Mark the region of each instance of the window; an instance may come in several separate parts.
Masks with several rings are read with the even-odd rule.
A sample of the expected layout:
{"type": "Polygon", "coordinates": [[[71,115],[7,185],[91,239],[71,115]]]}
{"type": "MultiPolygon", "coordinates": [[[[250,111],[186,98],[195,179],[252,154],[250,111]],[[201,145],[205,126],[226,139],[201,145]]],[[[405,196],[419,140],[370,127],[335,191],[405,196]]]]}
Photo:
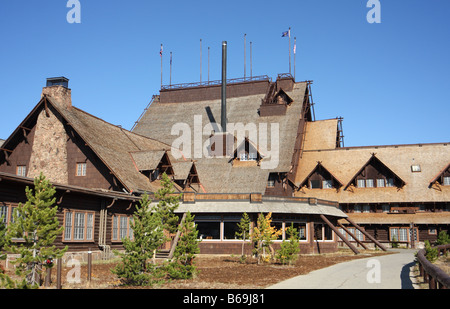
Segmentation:
{"type": "Polygon", "coordinates": [[[314,223],[314,234],[315,240],[332,240],[332,233],[333,235],[331,228],[327,225],[322,224],[318,223],[314,223]]]}
{"type": "Polygon", "coordinates": [[[18,212],[17,214],[17,206],[7,205],[1,205],[0,208],[0,219],[3,219],[0,222],[7,225],[7,224],[15,222],[14,221],[14,215],[19,216],[20,216],[18,212]]]}
{"type": "Polygon", "coordinates": [[[428,230],[428,234],[431,235],[437,235],[437,229],[435,228],[429,228],[428,230]]]}
{"type": "Polygon", "coordinates": [[[386,204],[384,205],[382,205],[382,211],[385,213],[390,212],[390,206],[386,204]]]}
{"type": "Polygon", "coordinates": [[[360,188],[364,188],[365,186],[365,180],[363,179],[358,179],[357,182],[357,187],[360,188]]]}
{"type": "Polygon", "coordinates": [[[275,188],[275,182],[277,178],[276,174],[272,173],[270,173],[268,178],[267,187],[273,188],[274,186],[275,188]]]}
{"type": "Polygon", "coordinates": [[[443,185],[450,185],[450,177],[449,176],[445,176],[444,178],[443,176],[443,185]]]}
{"type": "Polygon", "coordinates": [[[206,215],[202,216],[197,215],[194,221],[197,226],[198,234],[198,238],[202,240],[220,240],[221,230],[221,216],[210,216],[206,215]]]}
{"type": "Polygon", "coordinates": [[[409,228],[391,228],[390,231],[390,240],[393,241],[401,241],[403,242],[408,241],[408,232],[409,228]]]}
{"type": "Polygon", "coordinates": [[[77,169],[76,176],[86,176],[86,163],[77,163],[77,169]]]}
{"type": "MultiPolygon", "coordinates": [[[[299,240],[306,240],[306,223],[302,223],[294,222],[293,224],[295,229],[298,231],[299,240]]],[[[290,227],[291,225],[291,223],[286,223],[286,227],[290,227]]]]}
{"type": "Polygon", "coordinates": [[[385,187],[385,179],[377,179],[377,187],[385,187]]]}
{"type": "Polygon", "coordinates": [[[17,166],[16,174],[19,176],[27,177],[26,176],[26,166],[17,166]]]}
{"type": "Polygon", "coordinates": [[[76,241],[92,241],[94,238],[94,212],[66,211],[64,218],[64,228],[65,226],[64,235],[64,240],[67,241],[71,240],[76,241]]]}
{"type": "Polygon", "coordinates": [[[248,159],[252,161],[257,161],[257,153],[255,152],[250,152],[248,156],[248,159]]]}
{"type": "Polygon", "coordinates": [[[370,205],[363,205],[363,213],[370,213],[370,205]]]}
{"type": "MultiPolygon", "coordinates": [[[[223,221],[223,239],[226,240],[233,240],[238,239],[235,232],[239,232],[238,225],[241,219],[241,216],[224,216],[223,221]]],[[[249,231],[247,231],[246,233],[246,237],[248,240],[249,236],[249,231]]]]}
{"type": "Polygon", "coordinates": [[[132,221],[132,217],[128,217],[127,215],[123,215],[119,214],[121,215],[114,215],[112,219],[112,240],[115,241],[121,241],[122,239],[127,238],[132,239],[133,237],[133,233],[131,225],[132,221]]]}
{"type": "Polygon", "coordinates": [[[386,186],[389,187],[394,187],[394,179],[392,178],[388,178],[386,182],[386,186]]]}
{"type": "Polygon", "coordinates": [[[247,153],[241,153],[240,156],[240,161],[248,161],[249,157],[247,153]]]}
{"type": "Polygon", "coordinates": [[[370,188],[374,187],[374,180],[372,179],[366,179],[366,187],[370,188]]]}
{"type": "Polygon", "coordinates": [[[324,189],[331,189],[333,187],[333,183],[332,180],[324,180],[322,183],[324,189]]]}
{"type": "Polygon", "coordinates": [[[419,165],[411,165],[411,171],[414,172],[421,172],[421,166],[419,165]]]}
{"type": "Polygon", "coordinates": [[[2,219],[2,221],[0,221],[4,224],[7,224],[8,220],[8,206],[0,206],[0,219],[2,219]]]}
{"type": "Polygon", "coordinates": [[[361,205],[355,205],[354,208],[354,212],[357,213],[361,213],[361,205]]]}

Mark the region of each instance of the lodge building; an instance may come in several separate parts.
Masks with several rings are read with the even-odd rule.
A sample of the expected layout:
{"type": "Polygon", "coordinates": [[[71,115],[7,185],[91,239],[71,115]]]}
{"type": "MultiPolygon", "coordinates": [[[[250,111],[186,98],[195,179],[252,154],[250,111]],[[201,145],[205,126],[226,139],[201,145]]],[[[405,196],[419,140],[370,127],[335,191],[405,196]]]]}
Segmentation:
{"type": "MultiPolygon", "coordinates": [[[[0,147],[0,214],[6,223],[11,222],[14,208],[25,201],[25,187],[33,185],[33,179],[42,172],[55,185],[59,220],[66,230],[56,241],[58,246],[69,246],[69,252],[96,251],[105,257],[113,249],[121,249],[121,239],[132,236],[129,220],[143,193],[153,194],[160,186],[160,176],[165,172],[173,181],[176,190],[183,194],[177,213],[182,218],[187,211],[194,213],[199,232],[201,253],[240,253],[241,241],[235,239],[236,224],[244,212],[249,214],[254,223],[260,213],[272,213],[273,223],[278,229],[294,224],[300,234],[300,246],[303,253],[334,252],[341,243],[357,252],[359,246],[389,247],[393,240],[411,246],[427,240],[434,241],[441,230],[448,230],[450,222],[450,152],[448,143],[362,147],[343,147],[342,119],[315,120],[310,81],[296,82],[290,74],[279,74],[275,81],[266,76],[229,80],[225,83],[211,82],[163,86],[159,94],[155,95],[130,132],[74,107],[67,78],[49,78],[37,104],[22,122],[0,147]],[[224,86],[227,96],[220,95],[224,86]]],[[[283,234],[276,244],[285,238],[283,234]]]]}

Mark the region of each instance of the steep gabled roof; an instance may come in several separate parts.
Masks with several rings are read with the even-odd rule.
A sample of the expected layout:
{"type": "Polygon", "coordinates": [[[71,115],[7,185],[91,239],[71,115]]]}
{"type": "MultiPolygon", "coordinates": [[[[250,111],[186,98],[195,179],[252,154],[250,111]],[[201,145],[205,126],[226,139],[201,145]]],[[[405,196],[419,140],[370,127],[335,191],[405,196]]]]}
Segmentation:
{"type": "Polygon", "coordinates": [[[339,188],[343,186],[343,183],[331,173],[328,169],[324,167],[320,161],[318,161],[316,166],[314,168],[303,181],[298,184],[299,188],[303,187],[305,185],[312,175],[313,175],[320,169],[322,169],[326,171],[332,178],[334,182],[334,183],[338,184],[338,186],[339,188]]]}
{"type": "Polygon", "coordinates": [[[375,163],[380,165],[396,178],[396,179],[400,185],[400,187],[403,187],[406,183],[394,172],[379,159],[376,156],[373,152],[371,157],[350,180],[346,186],[345,185],[344,190],[346,190],[362,172],[368,165],[375,163]]]}
{"type": "MultiPolygon", "coordinates": [[[[207,125],[221,120],[221,99],[207,99],[202,100],[190,100],[189,96],[172,103],[166,100],[163,102],[156,100],[152,103],[132,131],[170,144],[181,137],[183,127],[190,128],[189,144],[187,148],[191,153],[183,152],[187,159],[194,159],[205,190],[210,193],[216,193],[227,192],[231,193],[248,192],[256,192],[265,193],[269,172],[289,173],[293,168],[293,160],[299,124],[303,120],[302,112],[307,92],[307,82],[294,83],[291,90],[284,91],[292,100],[285,115],[274,115],[261,117],[259,113],[261,102],[265,97],[265,93],[234,96],[227,98],[227,110],[228,128],[238,124],[253,126],[258,130],[258,151],[266,157],[261,162],[276,162],[273,166],[267,165],[233,168],[228,158],[211,158],[203,155],[203,147],[208,141],[213,126],[208,130],[207,125]],[[171,133],[174,128],[181,128],[178,136],[171,133]],[[268,140],[259,138],[262,134],[266,135],[268,140]],[[279,151],[275,159],[275,153],[271,154],[275,149],[279,151]],[[263,142],[267,142],[264,147],[260,147],[263,142]],[[180,124],[184,126],[175,127],[180,124]],[[195,155],[200,153],[201,157],[195,155]]],[[[244,87],[252,87],[251,83],[244,87]]],[[[209,89],[205,87],[205,95],[209,89]]]]}
{"type": "Polygon", "coordinates": [[[154,192],[159,188],[151,184],[147,177],[139,172],[130,153],[135,152],[171,151],[171,146],[153,139],[128,131],[118,126],[113,125],[73,106],[67,106],[54,97],[43,95],[41,99],[38,103],[22,122],[19,126],[7,140],[4,145],[8,147],[14,148],[20,133],[23,137],[22,128],[32,128],[36,123],[38,114],[44,109],[48,114],[53,110],[57,112],[62,118],[95,154],[118,180],[129,192],[138,191],[147,191],[154,192]]]}
{"type": "Polygon", "coordinates": [[[449,171],[450,171],[450,162],[446,167],[437,174],[436,177],[435,177],[430,181],[429,186],[430,187],[434,184],[439,181],[439,180],[444,174],[445,173],[449,171]]]}

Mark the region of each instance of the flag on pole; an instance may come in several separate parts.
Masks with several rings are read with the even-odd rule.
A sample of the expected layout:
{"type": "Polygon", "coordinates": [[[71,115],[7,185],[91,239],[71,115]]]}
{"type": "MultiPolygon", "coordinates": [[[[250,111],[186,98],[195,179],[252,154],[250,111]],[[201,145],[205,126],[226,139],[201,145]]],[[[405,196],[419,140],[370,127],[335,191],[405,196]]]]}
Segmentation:
{"type": "Polygon", "coordinates": [[[295,55],[296,53],[296,43],[294,43],[293,52],[295,55]]]}
{"type": "Polygon", "coordinates": [[[163,44],[161,44],[160,51],[160,55],[162,58],[163,50],[163,44]]]}
{"type": "Polygon", "coordinates": [[[282,33],[282,37],[290,37],[290,30],[287,31],[283,32],[282,33]]]}

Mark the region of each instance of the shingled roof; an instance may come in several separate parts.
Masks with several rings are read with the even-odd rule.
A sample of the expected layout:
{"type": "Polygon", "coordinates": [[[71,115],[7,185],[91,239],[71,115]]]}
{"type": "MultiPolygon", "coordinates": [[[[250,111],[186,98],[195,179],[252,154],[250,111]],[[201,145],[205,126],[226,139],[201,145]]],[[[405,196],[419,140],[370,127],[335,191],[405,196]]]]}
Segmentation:
{"type": "Polygon", "coordinates": [[[77,133],[82,137],[85,142],[110,169],[113,174],[118,178],[129,191],[149,191],[154,192],[159,188],[150,182],[148,178],[139,172],[139,168],[134,163],[133,158],[140,154],[139,158],[151,165],[158,164],[161,159],[154,156],[154,154],[162,154],[166,151],[170,151],[171,147],[165,143],[131,132],[120,127],[111,124],[101,119],[91,115],[75,107],[67,107],[59,103],[56,99],[49,97],[49,101],[53,103],[55,107],[68,122],[77,133]],[[148,155],[146,159],[145,154],[148,155]]]}
{"type": "MultiPolygon", "coordinates": [[[[270,116],[260,116],[259,111],[262,101],[267,93],[234,96],[227,98],[227,114],[228,124],[254,124],[258,130],[258,134],[267,132],[267,150],[273,150],[279,143],[279,163],[269,169],[265,169],[258,165],[250,166],[233,166],[228,158],[208,158],[203,155],[203,147],[207,141],[212,130],[207,132],[206,124],[220,122],[221,116],[221,100],[216,98],[207,99],[208,88],[204,89],[205,99],[201,100],[199,98],[173,102],[161,102],[158,98],[154,100],[135,127],[133,132],[172,144],[180,135],[172,135],[172,127],[177,124],[183,123],[188,125],[191,130],[190,154],[180,147],[184,155],[196,160],[196,165],[200,180],[207,192],[222,193],[256,192],[265,193],[269,172],[288,172],[292,170],[292,162],[299,124],[302,117],[302,110],[307,90],[307,82],[300,82],[283,91],[294,101],[287,107],[286,115],[270,116]],[[279,125],[279,138],[271,141],[271,127],[274,123],[279,125]],[[194,136],[196,128],[200,128],[201,136],[194,136]],[[259,131],[260,125],[267,125],[265,132],[259,131]],[[201,158],[193,157],[196,151],[202,154],[201,158]]],[[[269,161],[271,157],[264,157],[262,162],[269,161]]],[[[252,88],[251,83],[241,86],[252,88]]],[[[251,142],[260,145],[258,140],[251,142]]],[[[263,154],[268,154],[262,149],[263,154]]],[[[215,129],[215,125],[209,128],[215,129]]]]}

